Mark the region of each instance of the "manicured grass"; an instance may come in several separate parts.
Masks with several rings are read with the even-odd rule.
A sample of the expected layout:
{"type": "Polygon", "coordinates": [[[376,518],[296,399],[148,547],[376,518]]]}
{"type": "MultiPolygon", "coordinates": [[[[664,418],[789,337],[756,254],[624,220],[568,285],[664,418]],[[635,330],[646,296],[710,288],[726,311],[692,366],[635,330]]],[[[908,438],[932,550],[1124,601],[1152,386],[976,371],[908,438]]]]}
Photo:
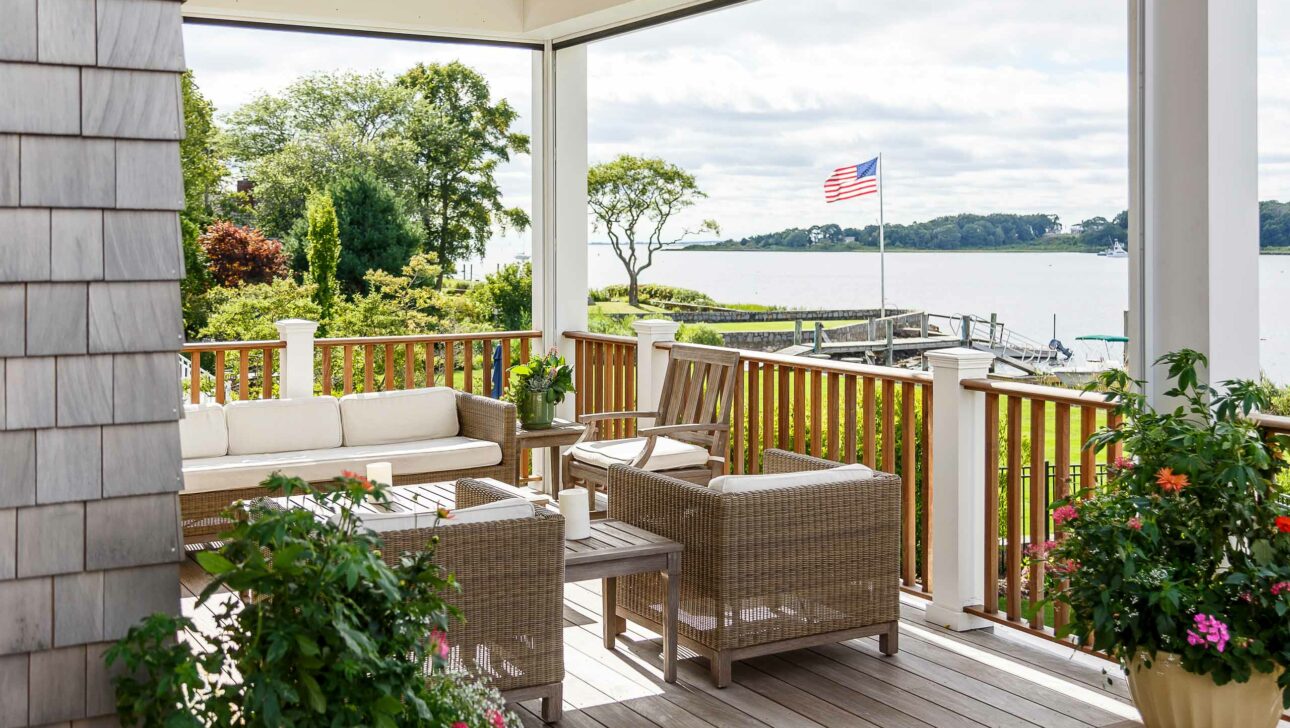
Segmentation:
{"type": "Polygon", "coordinates": [[[605,302],[598,302],[589,306],[589,312],[594,313],[619,315],[630,314],[661,313],[666,313],[665,309],[655,306],[647,304],[634,307],[624,301],[609,301],[605,302]]]}

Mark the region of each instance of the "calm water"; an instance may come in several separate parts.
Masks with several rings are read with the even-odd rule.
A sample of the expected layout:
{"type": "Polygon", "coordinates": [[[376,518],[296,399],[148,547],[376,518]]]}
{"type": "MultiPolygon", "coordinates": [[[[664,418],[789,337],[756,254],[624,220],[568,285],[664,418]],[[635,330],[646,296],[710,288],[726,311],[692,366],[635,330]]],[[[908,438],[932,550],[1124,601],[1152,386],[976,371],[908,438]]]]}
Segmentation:
{"type": "MultiPolygon", "coordinates": [[[[1128,261],[1075,253],[889,253],[886,257],[888,306],[924,309],[937,314],[999,314],[1000,320],[1023,335],[1046,342],[1052,335],[1055,314],[1057,336],[1070,346],[1079,334],[1123,334],[1128,294],[1128,261]]],[[[657,254],[654,266],[643,274],[643,280],[699,289],[721,301],[761,303],[794,307],[839,308],[878,306],[879,296],[879,255],[869,253],[690,252],[673,251],[657,254]]],[[[1277,312],[1290,310],[1290,255],[1260,257],[1261,364],[1274,380],[1290,384],[1290,333],[1277,312]]],[[[627,281],[621,265],[607,246],[590,246],[588,285],[595,287],[627,281]]]]}

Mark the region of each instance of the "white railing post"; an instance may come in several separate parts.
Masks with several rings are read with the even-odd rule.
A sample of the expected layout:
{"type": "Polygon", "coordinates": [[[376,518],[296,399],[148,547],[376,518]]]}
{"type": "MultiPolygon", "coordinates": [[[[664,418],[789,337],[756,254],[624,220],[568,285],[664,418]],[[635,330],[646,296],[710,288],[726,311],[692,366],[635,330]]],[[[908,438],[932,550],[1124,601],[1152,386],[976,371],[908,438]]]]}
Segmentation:
{"type": "Polygon", "coordinates": [[[958,631],[989,626],[990,622],[962,611],[964,607],[984,604],[985,532],[985,467],[984,394],[964,389],[961,380],[986,377],[994,357],[988,353],[965,348],[953,348],[927,352],[933,375],[932,439],[934,451],[932,480],[936,485],[936,506],[933,517],[933,599],[924,616],[927,621],[958,631]]]}
{"type": "Polygon", "coordinates": [[[288,319],[275,322],[281,340],[285,342],[281,364],[279,387],[280,396],[285,399],[303,398],[312,397],[314,393],[314,336],[318,326],[317,322],[301,319],[288,319]]]}
{"type": "Polygon", "coordinates": [[[637,410],[650,411],[657,409],[663,386],[668,360],[668,351],[655,348],[656,343],[674,341],[680,324],[672,320],[654,319],[641,319],[633,322],[632,327],[637,333],[637,410]]]}

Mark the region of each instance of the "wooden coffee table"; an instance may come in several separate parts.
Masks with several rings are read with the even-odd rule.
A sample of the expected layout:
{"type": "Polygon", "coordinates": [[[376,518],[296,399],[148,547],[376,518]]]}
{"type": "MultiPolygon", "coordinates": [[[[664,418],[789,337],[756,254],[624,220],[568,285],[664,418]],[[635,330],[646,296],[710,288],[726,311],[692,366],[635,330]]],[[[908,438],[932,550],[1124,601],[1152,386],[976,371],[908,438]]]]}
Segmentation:
{"type": "Polygon", "coordinates": [[[618,577],[658,571],[664,581],[666,592],[663,619],[663,673],[665,681],[671,683],[676,681],[677,628],[679,604],[679,584],[682,544],[619,521],[606,519],[591,522],[591,538],[579,540],[565,540],[565,583],[597,579],[602,579],[602,614],[604,647],[613,650],[616,645],[616,636],[626,630],[625,620],[617,614],[616,585],[618,577]]]}

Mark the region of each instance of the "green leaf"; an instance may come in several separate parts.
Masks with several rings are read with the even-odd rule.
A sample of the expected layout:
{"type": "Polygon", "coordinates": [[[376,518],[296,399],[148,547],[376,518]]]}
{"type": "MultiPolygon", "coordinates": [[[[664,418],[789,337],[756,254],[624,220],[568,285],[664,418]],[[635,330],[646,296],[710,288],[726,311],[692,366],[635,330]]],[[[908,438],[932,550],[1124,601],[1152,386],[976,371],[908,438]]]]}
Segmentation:
{"type": "Polygon", "coordinates": [[[309,657],[317,656],[320,652],[318,645],[312,638],[305,634],[296,634],[296,641],[301,653],[309,657]]]}
{"type": "Polygon", "coordinates": [[[199,565],[209,573],[216,575],[224,574],[236,568],[234,564],[225,557],[219,553],[214,551],[199,551],[193,556],[199,565]]]}
{"type": "Polygon", "coordinates": [[[322,713],[326,711],[327,705],[327,701],[315,679],[309,673],[300,673],[299,678],[300,682],[304,689],[305,696],[309,706],[315,713],[322,713]]]}
{"type": "Polygon", "coordinates": [[[1270,542],[1266,539],[1258,539],[1251,544],[1250,548],[1250,552],[1256,563],[1262,566],[1272,564],[1276,558],[1276,553],[1270,542]]]}

